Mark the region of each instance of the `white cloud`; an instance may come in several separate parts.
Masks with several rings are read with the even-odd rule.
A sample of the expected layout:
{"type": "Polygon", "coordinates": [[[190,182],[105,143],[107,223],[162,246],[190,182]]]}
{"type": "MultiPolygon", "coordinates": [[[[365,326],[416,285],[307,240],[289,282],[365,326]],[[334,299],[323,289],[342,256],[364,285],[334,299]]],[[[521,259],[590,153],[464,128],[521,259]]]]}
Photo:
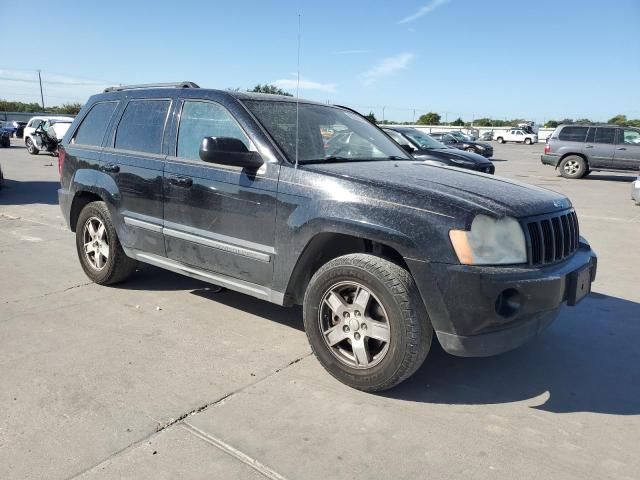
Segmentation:
{"type": "MultiPolygon", "coordinates": [[[[322,83],[309,80],[305,78],[301,75],[299,85],[300,90],[315,90],[327,92],[335,92],[336,88],[336,84],[330,83],[322,83]]],[[[296,74],[292,74],[293,78],[276,80],[272,83],[276,86],[282,89],[295,91],[298,85],[296,74]]]]}
{"type": "Polygon", "coordinates": [[[382,77],[389,76],[397,72],[397,71],[405,69],[415,56],[413,53],[405,52],[392,57],[389,57],[382,60],[375,66],[362,74],[362,77],[366,86],[371,85],[378,79],[382,77]]]}
{"type": "Polygon", "coordinates": [[[334,52],[334,54],[339,55],[343,55],[362,54],[370,52],[368,51],[370,50],[358,49],[355,49],[351,50],[346,50],[338,51],[334,52]]]}
{"type": "Polygon", "coordinates": [[[414,21],[431,12],[437,8],[449,2],[451,0],[432,0],[430,3],[420,8],[417,12],[402,19],[397,24],[401,24],[408,23],[414,21]]]}

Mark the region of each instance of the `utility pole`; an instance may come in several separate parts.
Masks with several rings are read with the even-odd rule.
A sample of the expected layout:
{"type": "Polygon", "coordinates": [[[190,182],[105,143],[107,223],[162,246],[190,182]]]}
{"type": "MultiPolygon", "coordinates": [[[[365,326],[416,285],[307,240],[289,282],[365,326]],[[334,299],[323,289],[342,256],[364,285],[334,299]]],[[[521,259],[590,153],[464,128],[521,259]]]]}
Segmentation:
{"type": "Polygon", "coordinates": [[[385,108],[387,107],[383,106],[382,109],[382,121],[384,124],[385,116],[385,108]]]}
{"type": "Polygon", "coordinates": [[[41,98],[41,102],[43,110],[44,112],[45,108],[44,103],[43,92],[41,76],[41,72],[42,71],[38,70],[39,83],[40,87],[41,98]]]}
{"type": "Polygon", "coordinates": [[[415,124],[415,117],[416,111],[414,108],[413,110],[412,123],[415,124]]]}

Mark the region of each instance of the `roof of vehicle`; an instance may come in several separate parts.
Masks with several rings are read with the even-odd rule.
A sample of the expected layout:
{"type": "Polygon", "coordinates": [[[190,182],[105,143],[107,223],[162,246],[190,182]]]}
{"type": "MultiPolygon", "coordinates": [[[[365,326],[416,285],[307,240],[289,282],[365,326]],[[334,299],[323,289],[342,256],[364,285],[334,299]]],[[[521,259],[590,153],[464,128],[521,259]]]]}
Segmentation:
{"type": "Polygon", "coordinates": [[[567,127],[606,127],[613,128],[617,127],[626,128],[631,128],[638,129],[638,127],[635,127],[631,125],[622,124],[613,124],[599,123],[597,124],[561,124],[556,128],[567,127]]]}
{"type": "Polygon", "coordinates": [[[29,121],[31,121],[35,119],[42,120],[69,120],[73,121],[75,117],[67,116],[34,116],[29,119],[29,121]]]}

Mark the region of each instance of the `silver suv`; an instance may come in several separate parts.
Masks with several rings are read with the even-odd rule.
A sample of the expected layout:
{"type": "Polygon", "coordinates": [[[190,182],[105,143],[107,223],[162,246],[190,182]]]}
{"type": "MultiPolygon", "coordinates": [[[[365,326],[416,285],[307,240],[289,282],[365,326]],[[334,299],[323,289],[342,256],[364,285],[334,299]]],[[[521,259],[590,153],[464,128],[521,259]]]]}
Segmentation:
{"type": "Polygon", "coordinates": [[[615,125],[560,125],[547,141],[541,160],[543,164],[551,165],[560,169],[561,175],[567,178],[580,178],[588,174],[592,171],[637,172],[640,168],[640,129],[615,125]]]}

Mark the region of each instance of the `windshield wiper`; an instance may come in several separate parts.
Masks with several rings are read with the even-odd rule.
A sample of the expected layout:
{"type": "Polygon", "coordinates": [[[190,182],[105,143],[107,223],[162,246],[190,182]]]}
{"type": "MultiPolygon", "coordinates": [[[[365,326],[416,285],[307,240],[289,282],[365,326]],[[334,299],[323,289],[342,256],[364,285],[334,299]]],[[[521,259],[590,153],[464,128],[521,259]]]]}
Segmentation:
{"type": "Polygon", "coordinates": [[[372,159],[358,158],[347,157],[341,156],[336,156],[332,155],[324,158],[301,160],[299,162],[300,164],[323,163],[334,163],[352,161],[364,161],[372,159]]]}

